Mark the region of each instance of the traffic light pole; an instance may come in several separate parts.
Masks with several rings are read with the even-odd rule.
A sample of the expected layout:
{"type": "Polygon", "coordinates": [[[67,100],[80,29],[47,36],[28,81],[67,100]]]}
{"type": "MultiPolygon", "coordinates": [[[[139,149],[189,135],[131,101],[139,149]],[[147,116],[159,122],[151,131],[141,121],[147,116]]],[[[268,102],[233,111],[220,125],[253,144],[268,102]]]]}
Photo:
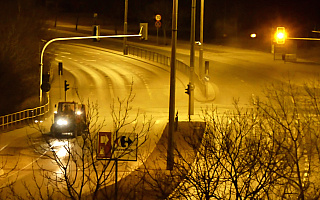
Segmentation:
{"type": "Polygon", "coordinates": [[[48,46],[50,44],[56,41],[76,40],[91,39],[111,38],[118,38],[135,37],[141,37],[142,32],[142,28],[141,27],[139,34],[132,34],[126,35],[128,34],[123,35],[119,35],[101,36],[93,36],[75,37],[57,38],[52,39],[47,42],[46,43],[43,47],[40,56],[40,93],[39,97],[40,101],[39,100],[41,106],[42,104],[42,91],[41,87],[43,80],[42,81],[43,67],[43,58],[45,50],[48,46]]]}
{"type": "Polygon", "coordinates": [[[191,45],[190,52],[190,66],[189,85],[189,104],[188,108],[189,122],[191,119],[191,115],[194,115],[194,73],[195,47],[195,30],[196,12],[196,0],[192,0],[191,19],[191,28],[190,41],[191,45]]]}

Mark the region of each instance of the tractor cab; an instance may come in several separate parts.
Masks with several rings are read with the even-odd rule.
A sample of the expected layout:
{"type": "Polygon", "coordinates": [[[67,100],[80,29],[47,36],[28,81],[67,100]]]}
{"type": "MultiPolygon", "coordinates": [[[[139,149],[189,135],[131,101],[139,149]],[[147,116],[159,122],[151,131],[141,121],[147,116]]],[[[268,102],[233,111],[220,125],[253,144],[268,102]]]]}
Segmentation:
{"type": "Polygon", "coordinates": [[[57,136],[69,136],[76,137],[87,131],[86,113],[84,104],[79,104],[75,102],[59,102],[58,105],[57,109],[54,114],[54,122],[52,126],[51,127],[51,131],[52,135],[57,136]]]}

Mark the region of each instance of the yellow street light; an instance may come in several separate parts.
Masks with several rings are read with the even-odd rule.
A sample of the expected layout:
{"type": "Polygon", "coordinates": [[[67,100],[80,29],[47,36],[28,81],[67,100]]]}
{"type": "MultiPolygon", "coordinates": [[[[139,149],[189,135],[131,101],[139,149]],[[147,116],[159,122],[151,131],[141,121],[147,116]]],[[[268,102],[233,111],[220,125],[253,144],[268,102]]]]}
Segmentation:
{"type": "Polygon", "coordinates": [[[275,40],[277,44],[284,44],[287,37],[286,30],[285,32],[285,27],[277,27],[277,30],[275,34],[275,40]]]}
{"type": "Polygon", "coordinates": [[[252,38],[256,38],[257,37],[256,33],[251,33],[253,34],[250,34],[251,39],[252,38]]]}

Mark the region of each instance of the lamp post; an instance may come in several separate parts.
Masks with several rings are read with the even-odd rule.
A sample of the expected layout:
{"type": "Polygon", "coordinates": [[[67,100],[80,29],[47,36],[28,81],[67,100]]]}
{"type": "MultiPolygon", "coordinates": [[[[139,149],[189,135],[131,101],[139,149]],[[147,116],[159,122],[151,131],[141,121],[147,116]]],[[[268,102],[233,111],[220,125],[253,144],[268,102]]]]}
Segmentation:
{"type": "MultiPolygon", "coordinates": [[[[128,34],[127,33],[127,23],[128,7],[128,0],[125,0],[125,6],[124,21],[124,35],[128,34]]],[[[126,55],[128,54],[127,49],[127,38],[124,38],[123,43],[123,54],[126,55]]]]}
{"type": "Polygon", "coordinates": [[[172,27],[171,56],[170,69],[171,67],[170,76],[170,90],[169,111],[169,122],[168,139],[167,160],[167,169],[169,170],[173,170],[174,160],[174,141],[173,136],[174,130],[175,108],[175,94],[176,72],[176,66],[175,68],[176,61],[176,57],[177,35],[177,30],[178,8],[178,0],[173,0],[172,22],[172,27]]]}
{"type": "Polygon", "coordinates": [[[201,5],[200,22],[200,41],[199,58],[199,73],[200,79],[203,79],[204,78],[203,59],[203,32],[204,16],[204,0],[201,0],[201,5]]]}
{"type": "Polygon", "coordinates": [[[191,115],[195,114],[194,113],[194,69],[195,51],[195,30],[196,12],[196,0],[192,0],[191,13],[191,25],[190,42],[191,46],[190,51],[190,66],[189,85],[189,105],[188,109],[189,121],[191,120],[191,115]]]}

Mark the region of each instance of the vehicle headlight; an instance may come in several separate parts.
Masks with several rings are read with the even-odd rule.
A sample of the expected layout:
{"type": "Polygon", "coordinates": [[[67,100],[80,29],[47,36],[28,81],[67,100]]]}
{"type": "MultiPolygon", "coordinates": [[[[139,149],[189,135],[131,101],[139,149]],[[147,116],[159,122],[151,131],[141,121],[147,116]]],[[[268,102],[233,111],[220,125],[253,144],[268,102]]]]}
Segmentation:
{"type": "Polygon", "coordinates": [[[60,125],[67,125],[68,123],[68,121],[64,119],[58,119],[57,124],[60,125]]]}

